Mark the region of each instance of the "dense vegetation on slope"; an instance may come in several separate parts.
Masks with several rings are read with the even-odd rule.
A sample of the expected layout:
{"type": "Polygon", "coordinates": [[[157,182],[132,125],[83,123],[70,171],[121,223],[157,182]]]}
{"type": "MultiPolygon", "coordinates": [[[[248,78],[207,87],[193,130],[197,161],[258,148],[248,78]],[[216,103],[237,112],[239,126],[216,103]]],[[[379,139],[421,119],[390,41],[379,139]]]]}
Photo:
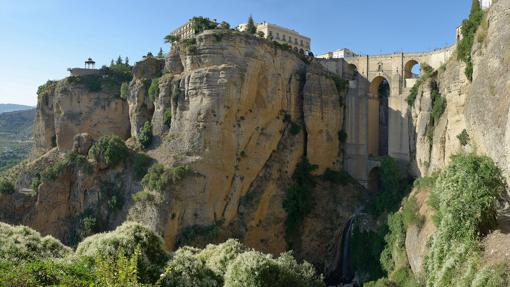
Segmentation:
{"type": "Polygon", "coordinates": [[[35,109],[29,109],[29,110],[1,113],[0,116],[0,172],[13,166],[28,156],[31,150],[33,143],[32,137],[33,125],[35,114],[35,109]]]}
{"type": "Polygon", "coordinates": [[[437,230],[432,236],[428,243],[428,255],[424,258],[425,270],[423,275],[416,279],[409,266],[405,248],[405,239],[407,227],[412,224],[419,227],[423,219],[418,214],[416,201],[412,198],[405,200],[402,209],[388,217],[389,232],[385,237],[386,247],[379,261],[389,276],[365,285],[370,287],[397,286],[490,286],[496,287],[509,285],[509,278],[504,265],[486,265],[482,263],[480,244],[482,238],[495,228],[496,222],[496,202],[506,187],[504,180],[499,169],[490,158],[470,153],[454,155],[449,165],[440,173],[416,181],[415,188],[432,187],[433,191],[429,198],[428,203],[435,211],[433,218],[437,230]]]}
{"type": "Polygon", "coordinates": [[[249,249],[236,240],[230,240],[218,245],[209,245],[203,249],[184,247],[171,254],[167,253],[162,247],[162,239],[145,227],[133,222],[126,222],[114,231],[95,235],[87,238],[79,244],[76,253],[51,237],[44,237],[27,227],[15,227],[0,223],[0,285],[8,287],[13,286],[109,286],[113,287],[138,286],[192,286],[196,287],[223,286],[233,287],[242,286],[273,286],[277,287],[292,286],[303,287],[324,286],[321,276],[317,275],[312,265],[305,262],[300,264],[294,259],[291,253],[285,253],[277,258],[249,249]]]}
{"type": "Polygon", "coordinates": [[[457,47],[457,59],[462,61],[466,63],[466,67],[465,72],[467,78],[472,82],[473,66],[471,55],[472,49],[474,42],[476,33],[483,19],[485,13],[481,8],[479,0],[473,0],[470,14],[468,19],[465,19],[462,24],[462,39],[459,43],[457,47]]]}

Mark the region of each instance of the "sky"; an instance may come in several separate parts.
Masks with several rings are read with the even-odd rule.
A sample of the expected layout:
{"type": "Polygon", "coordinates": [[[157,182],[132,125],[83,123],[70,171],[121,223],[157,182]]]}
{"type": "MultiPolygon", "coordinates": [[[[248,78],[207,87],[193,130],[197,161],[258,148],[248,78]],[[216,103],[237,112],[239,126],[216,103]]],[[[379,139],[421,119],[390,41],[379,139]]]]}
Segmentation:
{"type": "Polygon", "coordinates": [[[90,56],[97,62],[96,66],[107,65],[119,56],[129,57],[131,63],[138,61],[149,51],[156,53],[161,47],[166,52],[170,47],[162,41],[164,36],[194,16],[202,16],[229,22],[232,26],[245,22],[250,14],[258,22],[266,21],[293,29],[304,35],[311,37],[312,50],[316,55],[340,48],[348,48],[360,54],[374,54],[404,51],[425,51],[452,45],[455,40],[455,29],[468,14],[472,0],[316,0],[312,1],[296,0],[163,0],[157,1],[111,0],[0,0],[0,103],[16,103],[36,106],[37,88],[48,80],[62,79],[67,76],[69,67],[82,67],[85,60],[90,56]]]}

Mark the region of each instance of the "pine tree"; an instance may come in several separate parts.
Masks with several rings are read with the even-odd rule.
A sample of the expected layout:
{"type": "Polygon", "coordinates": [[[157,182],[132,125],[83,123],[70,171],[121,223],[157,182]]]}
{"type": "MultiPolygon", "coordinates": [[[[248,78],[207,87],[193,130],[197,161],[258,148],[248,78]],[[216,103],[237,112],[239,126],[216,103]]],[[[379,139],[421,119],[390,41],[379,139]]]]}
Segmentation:
{"type": "Polygon", "coordinates": [[[122,65],[123,64],[121,56],[119,56],[116,62],[117,65],[122,65]]]}
{"type": "Polygon", "coordinates": [[[250,15],[248,19],[247,28],[247,32],[251,34],[255,34],[257,29],[257,27],[256,27],[252,16],[250,15]]]}
{"type": "Polygon", "coordinates": [[[129,63],[129,59],[127,56],[125,59],[125,65],[127,65],[128,67],[129,63]]]}
{"type": "Polygon", "coordinates": [[[159,58],[164,58],[164,56],[162,48],[160,46],[160,49],[157,56],[159,58]]]}
{"type": "Polygon", "coordinates": [[[113,67],[114,65],[114,61],[112,58],[110,65],[110,67],[113,67]]]}

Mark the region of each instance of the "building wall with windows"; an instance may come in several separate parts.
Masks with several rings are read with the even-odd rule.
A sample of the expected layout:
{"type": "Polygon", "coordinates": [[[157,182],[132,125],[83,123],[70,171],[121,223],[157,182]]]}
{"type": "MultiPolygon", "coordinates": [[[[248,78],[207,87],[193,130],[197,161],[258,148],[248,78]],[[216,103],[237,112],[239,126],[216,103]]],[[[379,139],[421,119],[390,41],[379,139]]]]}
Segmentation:
{"type": "MultiPolygon", "coordinates": [[[[311,38],[304,36],[293,30],[286,28],[273,24],[265,22],[261,22],[263,23],[256,24],[257,28],[257,33],[262,32],[265,38],[270,39],[277,42],[281,44],[286,44],[290,46],[294,49],[303,53],[311,51],[311,38]]],[[[247,31],[247,24],[240,24],[237,29],[240,31],[247,31]]]]}
{"type": "Polygon", "coordinates": [[[192,26],[192,21],[190,20],[172,32],[171,35],[177,36],[181,39],[188,39],[194,36],[195,35],[195,31],[192,26]]]}

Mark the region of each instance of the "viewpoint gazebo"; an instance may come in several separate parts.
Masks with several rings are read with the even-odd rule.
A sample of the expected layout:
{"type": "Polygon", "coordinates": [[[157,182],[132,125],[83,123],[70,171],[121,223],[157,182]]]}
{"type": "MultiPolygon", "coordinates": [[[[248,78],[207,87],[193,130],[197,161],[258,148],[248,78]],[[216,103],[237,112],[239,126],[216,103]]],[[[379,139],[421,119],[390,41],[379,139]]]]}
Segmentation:
{"type": "Polygon", "coordinates": [[[95,67],[95,61],[92,60],[92,58],[88,58],[85,62],[85,69],[94,69],[95,67]]]}

